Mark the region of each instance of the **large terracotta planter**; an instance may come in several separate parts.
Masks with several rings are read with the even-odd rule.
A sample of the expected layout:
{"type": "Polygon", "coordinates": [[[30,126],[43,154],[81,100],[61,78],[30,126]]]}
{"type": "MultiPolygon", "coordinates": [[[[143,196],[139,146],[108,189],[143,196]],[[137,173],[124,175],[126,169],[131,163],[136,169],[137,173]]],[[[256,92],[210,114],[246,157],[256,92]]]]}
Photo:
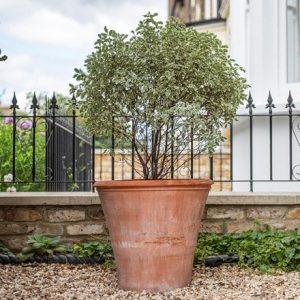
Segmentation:
{"type": "Polygon", "coordinates": [[[116,261],[119,286],[127,290],[167,291],[186,286],[191,282],[194,253],[198,232],[206,201],[212,182],[208,180],[133,180],[131,181],[102,181],[95,184],[100,197],[109,232],[116,261]]]}

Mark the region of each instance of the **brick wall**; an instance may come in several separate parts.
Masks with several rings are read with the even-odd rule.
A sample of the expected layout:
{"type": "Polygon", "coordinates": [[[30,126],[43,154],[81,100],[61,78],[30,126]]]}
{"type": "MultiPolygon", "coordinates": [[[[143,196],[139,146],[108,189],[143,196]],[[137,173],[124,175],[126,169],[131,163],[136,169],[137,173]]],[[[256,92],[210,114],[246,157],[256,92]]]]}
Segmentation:
{"type": "MultiPolygon", "coordinates": [[[[212,187],[212,191],[231,191],[231,182],[225,182],[221,183],[217,180],[230,180],[230,130],[226,129],[223,133],[225,140],[222,145],[213,155],[213,177],[215,182],[212,187]]],[[[131,179],[131,154],[129,150],[124,150],[116,149],[115,152],[114,162],[115,178],[116,180],[127,179],[131,179]]],[[[110,154],[108,150],[104,150],[96,149],[95,158],[95,180],[111,180],[112,162],[110,154]]],[[[206,154],[197,155],[193,160],[193,174],[194,178],[209,178],[210,174],[210,165],[209,156],[206,154]]],[[[188,164],[174,172],[174,178],[190,178],[190,167],[188,164]]],[[[190,161],[190,154],[183,154],[177,165],[180,166],[185,161],[190,161]]],[[[135,167],[141,171],[139,167],[139,163],[136,159],[135,163],[135,167]]],[[[135,178],[140,178],[138,172],[135,173],[135,178]]]]}
{"type": "MultiPolygon", "coordinates": [[[[10,249],[19,249],[23,247],[27,236],[36,233],[61,236],[63,240],[71,242],[104,238],[108,237],[103,214],[97,195],[92,193],[0,193],[0,240],[4,241],[10,249]]],[[[258,220],[262,225],[267,224],[275,228],[285,230],[296,229],[300,230],[300,194],[282,194],[232,193],[210,193],[201,230],[203,232],[239,232],[253,228],[258,220]]]]}
{"type": "Polygon", "coordinates": [[[63,240],[73,242],[88,239],[95,239],[107,236],[103,214],[100,205],[90,205],[78,206],[74,205],[60,206],[45,205],[43,206],[27,206],[24,202],[24,206],[20,206],[16,207],[12,206],[4,206],[0,207],[1,222],[0,223],[0,240],[5,241],[10,249],[17,249],[22,247],[27,236],[36,233],[41,233],[47,235],[51,235],[62,236],[63,240]]]}

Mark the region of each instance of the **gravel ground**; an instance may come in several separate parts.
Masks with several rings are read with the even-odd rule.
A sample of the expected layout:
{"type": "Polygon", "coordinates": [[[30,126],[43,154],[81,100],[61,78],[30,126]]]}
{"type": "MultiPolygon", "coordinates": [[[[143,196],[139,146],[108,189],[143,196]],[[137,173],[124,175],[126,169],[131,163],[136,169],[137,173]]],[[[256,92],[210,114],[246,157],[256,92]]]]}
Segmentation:
{"type": "Polygon", "coordinates": [[[193,281],[189,287],[165,293],[148,293],[144,292],[140,293],[124,291],[117,288],[116,272],[113,270],[106,270],[99,266],[77,265],[44,265],[40,264],[35,266],[31,265],[16,266],[8,265],[0,265],[0,300],[9,299],[13,300],[22,299],[26,300],[33,299],[53,299],[57,300],[64,299],[142,299],[147,300],[174,299],[172,300],[188,299],[192,300],[199,299],[241,299],[245,300],[250,299],[300,299],[300,272],[287,273],[279,272],[274,275],[269,275],[261,274],[257,271],[241,269],[235,266],[224,266],[217,268],[197,268],[194,270],[193,281]]]}

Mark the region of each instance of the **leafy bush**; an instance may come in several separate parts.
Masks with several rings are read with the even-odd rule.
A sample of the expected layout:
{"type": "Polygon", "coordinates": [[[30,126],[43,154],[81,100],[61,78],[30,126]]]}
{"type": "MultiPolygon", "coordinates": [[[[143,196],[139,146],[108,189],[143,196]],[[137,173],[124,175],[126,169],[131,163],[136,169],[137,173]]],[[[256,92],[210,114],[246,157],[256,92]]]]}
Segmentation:
{"type": "Polygon", "coordinates": [[[228,56],[228,50],[214,34],[206,32],[200,33],[194,29],[186,26],[176,18],[171,18],[164,24],[156,19],[157,15],[148,13],[140,22],[130,37],[105,28],[96,41],[94,50],[85,61],[85,70],[75,69],[76,85],[71,85],[71,92],[82,99],[80,109],[86,122],[87,131],[104,137],[111,136],[113,123],[115,138],[129,144],[133,141],[134,150],[137,155],[135,167],[137,173],[145,179],[159,179],[169,177],[172,167],[179,168],[183,164],[187,164],[190,159],[178,164],[179,160],[184,160],[180,154],[189,149],[193,140],[194,153],[208,151],[212,153],[214,149],[223,139],[221,129],[231,123],[235,116],[237,108],[245,98],[246,80],[240,76],[242,69],[228,56]]]}
{"type": "Polygon", "coordinates": [[[273,231],[270,227],[266,230],[262,231],[250,231],[234,234],[201,234],[198,239],[195,258],[198,263],[208,256],[215,255],[235,253],[240,256],[240,266],[246,266],[260,269],[262,271],[268,272],[278,268],[287,271],[291,271],[295,270],[300,271],[300,232],[296,231],[283,232],[281,231],[273,231]]]}
{"type": "Polygon", "coordinates": [[[97,240],[99,241],[93,241],[81,243],[73,244],[71,248],[71,251],[74,255],[82,257],[95,256],[102,256],[106,259],[112,259],[113,257],[113,253],[112,249],[111,244],[106,241],[102,240],[97,240]]]}
{"type": "MultiPolygon", "coordinates": [[[[16,137],[16,152],[15,156],[16,162],[16,174],[17,176],[16,181],[32,181],[32,147],[33,134],[31,129],[32,127],[32,121],[26,118],[17,118],[16,137]]],[[[0,139],[1,143],[0,160],[0,181],[5,181],[8,183],[0,183],[0,191],[7,191],[7,189],[14,190],[11,183],[12,179],[13,149],[13,121],[12,117],[8,117],[4,118],[0,118],[0,139]]],[[[44,134],[45,128],[44,124],[39,123],[36,128],[36,141],[35,154],[36,166],[35,164],[36,179],[41,181],[45,179],[45,138],[44,134]]],[[[17,184],[15,186],[18,191],[40,191],[44,190],[44,183],[39,183],[33,184],[27,183],[29,184],[17,184]]]]}
{"type": "MultiPolygon", "coordinates": [[[[60,241],[60,237],[48,237],[41,234],[35,234],[37,235],[30,236],[27,241],[27,246],[23,248],[21,252],[18,256],[20,260],[25,260],[30,257],[36,254],[43,255],[51,256],[54,254],[65,254],[70,253],[76,256],[82,257],[101,256],[105,259],[105,261],[111,262],[113,258],[112,248],[109,242],[102,240],[94,241],[79,243],[74,244],[71,246],[62,245],[60,241]]],[[[1,252],[1,243],[0,245],[0,254],[1,252]]]]}
{"type": "Polygon", "coordinates": [[[26,242],[28,246],[24,247],[21,252],[19,256],[20,260],[24,260],[34,255],[35,254],[51,256],[54,254],[59,253],[63,253],[67,252],[67,248],[64,246],[60,244],[60,237],[49,237],[39,234],[35,234],[37,235],[30,236],[26,242]]]}

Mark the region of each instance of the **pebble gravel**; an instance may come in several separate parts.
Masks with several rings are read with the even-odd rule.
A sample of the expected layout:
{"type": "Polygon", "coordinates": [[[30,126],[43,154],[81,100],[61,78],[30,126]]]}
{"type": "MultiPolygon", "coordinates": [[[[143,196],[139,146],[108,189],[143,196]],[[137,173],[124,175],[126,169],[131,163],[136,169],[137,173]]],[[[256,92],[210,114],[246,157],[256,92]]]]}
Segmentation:
{"type": "Polygon", "coordinates": [[[50,265],[41,264],[33,265],[0,265],[0,299],[19,300],[41,299],[46,300],[51,299],[55,300],[66,299],[87,299],[91,300],[100,299],[137,299],[150,300],[171,299],[175,300],[186,299],[194,300],[197,299],[209,299],[213,300],[222,299],[240,299],[244,300],[251,299],[300,299],[300,272],[292,272],[290,273],[278,272],[272,275],[268,274],[262,274],[257,271],[249,269],[241,269],[236,266],[223,266],[216,268],[195,268],[193,272],[193,280],[189,287],[174,290],[170,292],[158,293],[141,292],[141,293],[120,290],[117,286],[116,271],[112,269],[105,269],[99,265],[95,266],[87,265],[60,265],[56,264],[50,265]]]}

